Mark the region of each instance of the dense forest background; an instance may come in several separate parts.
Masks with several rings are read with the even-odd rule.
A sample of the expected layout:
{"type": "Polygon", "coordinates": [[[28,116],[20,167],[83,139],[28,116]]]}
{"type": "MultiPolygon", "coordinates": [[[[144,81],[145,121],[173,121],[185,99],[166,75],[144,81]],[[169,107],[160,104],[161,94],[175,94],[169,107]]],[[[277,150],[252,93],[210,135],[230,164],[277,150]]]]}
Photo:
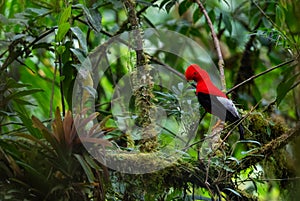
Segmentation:
{"type": "Polygon", "coordinates": [[[300,0],[257,0],[155,0],[151,1],[135,0],[84,0],[1,0],[0,8],[0,200],[210,200],[296,200],[300,195],[300,148],[300,89],[299,84],[300,0]],[[224,128],[214,127],[217,118],[206,113],[197,102],[193,86],[184,80],[184,70],[192,63],[196,63],[208,71],[215,84],[226,92],[235,103],[243,118],[242,123],[245,129],[245,140],[240,140],[235,125],[225,124],[224,128]]]}

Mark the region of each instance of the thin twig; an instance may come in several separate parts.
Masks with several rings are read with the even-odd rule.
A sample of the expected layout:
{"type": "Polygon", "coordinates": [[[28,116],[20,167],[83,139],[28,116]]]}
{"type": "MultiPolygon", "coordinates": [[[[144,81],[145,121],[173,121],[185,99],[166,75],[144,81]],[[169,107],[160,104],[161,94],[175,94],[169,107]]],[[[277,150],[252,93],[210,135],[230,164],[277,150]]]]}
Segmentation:
{"type": "Polygon", "coordinates": [[[267,70],[260,73],[251,77],[236,85],[232,88],[226,92],[226,94],[230,94],[233,91],[240,87],[257,78],[269,72],[286,65],[295,61],[296,61],[296,59],[293,59],[289,60],[278,65],[268,69],[267,70]]]}
{"type": "Polygon", "coordinates": [[[52,117],[53,104],[54,96],[55,84],[57,69],[57,64],[55,64],[55,67],[53,76],[52,87],[51,91],[50,104],[49,118],[52,119],[52,117]]]}
{"type": "Polygon", "coordinates": [[[62,78],[63,74],[62,59],[61,55],[58,56],[59,63],[59,67],[60,81],[59,83],[60,87],[61,102],[62,106],[62,115],[65,116],[65,109],[64,96],[63,81],[61,78],[62,78]]]}
{"type": "MultiPolygon", "coordinates": [[[[11,59],[8,55],[8,57],[4,62],[1,68],[0,67],[0,71],[2,71],[11,64],[14,60],[20,56],[30,48],[36,43],[40,40],[42,39],[53,32],[54,32],[55,29],[57,29],[57,27],[54,27],[46,31],[39,36],[35,39],[29,44],[22,49],[22,51],[16,52],[18,53],[12,55],[12,57],[11,59]]],[[[3,52],[6,53],[6,52],[7,51],[3,52]]]]}
{"type": "Polygon", "coordinates": [[[224,62],[220,46],[219,40],[214,30],[214,28],[211,20],[208,14],[203,5],[200,1],[201,0],[195,0],[195,1],[198,5],[200,9],[200,10],[204,15],[206,19],[207,23],[210,28],[212,37],[213,39],[214,45],[216,49],[218,57],[218,65],[220,73],[221,81],[221,89],[224,91],[226,88],[226,84],[224,70],[224,62]]]}

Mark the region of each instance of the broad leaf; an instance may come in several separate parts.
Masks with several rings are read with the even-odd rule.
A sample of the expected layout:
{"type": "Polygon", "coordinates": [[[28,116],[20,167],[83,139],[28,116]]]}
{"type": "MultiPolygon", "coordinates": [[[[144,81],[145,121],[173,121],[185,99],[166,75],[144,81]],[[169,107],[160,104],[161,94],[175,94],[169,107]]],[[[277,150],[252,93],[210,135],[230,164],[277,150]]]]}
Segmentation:
{"type": "Polygon", "coordinates": [[[88,51],[87,46],[86,39],[83,33],[80,28],[76,27],[72,27],[71,29],[72,31],[75,35],[79,41],[80,45],[81,45],[81,49],[83,49],[85,54],[87,54],[88,51]]]}

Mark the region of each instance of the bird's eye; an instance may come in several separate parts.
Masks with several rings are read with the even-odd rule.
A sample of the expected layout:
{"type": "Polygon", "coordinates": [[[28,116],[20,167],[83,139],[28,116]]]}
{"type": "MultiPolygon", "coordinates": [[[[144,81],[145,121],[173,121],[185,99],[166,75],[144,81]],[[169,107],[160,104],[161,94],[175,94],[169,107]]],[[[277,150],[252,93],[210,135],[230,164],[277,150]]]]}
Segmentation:
{"type": "Polygon", "coordinates": [[[197,72],[192,73],[195,75],[197,75],[197,72]]]}

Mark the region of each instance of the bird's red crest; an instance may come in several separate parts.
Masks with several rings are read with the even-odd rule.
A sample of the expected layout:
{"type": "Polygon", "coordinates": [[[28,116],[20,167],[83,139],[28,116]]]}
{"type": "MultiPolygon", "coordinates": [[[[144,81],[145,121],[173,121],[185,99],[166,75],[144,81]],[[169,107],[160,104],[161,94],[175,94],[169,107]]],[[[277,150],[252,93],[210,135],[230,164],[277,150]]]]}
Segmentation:
{"type": "Polygon", "coordinates": [[[199,92],[207,94],[209,94],[224,97],[226,97],[226,95],[214,85],[211,81],[208,73],[199,66],[196,64],[192,64],[186,69],[185,74],[185,76],[187,80],[193,80],[198,83],[197,84],[196,92],[198,93],[199,92]]]}
{"type": "Polygon", "coordinates": [[[201,80],[208,79],[209,79],[209,77],[208,73],[204,70],[200,68],[201,67],[196,64],[191,64],[186,70],[185,72],[185,76],[187,80],[193,80],[197,82],[201,80]]]}

